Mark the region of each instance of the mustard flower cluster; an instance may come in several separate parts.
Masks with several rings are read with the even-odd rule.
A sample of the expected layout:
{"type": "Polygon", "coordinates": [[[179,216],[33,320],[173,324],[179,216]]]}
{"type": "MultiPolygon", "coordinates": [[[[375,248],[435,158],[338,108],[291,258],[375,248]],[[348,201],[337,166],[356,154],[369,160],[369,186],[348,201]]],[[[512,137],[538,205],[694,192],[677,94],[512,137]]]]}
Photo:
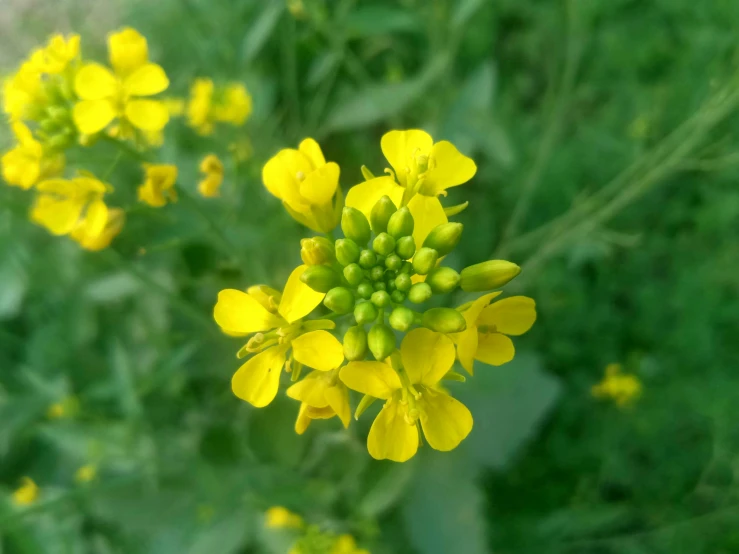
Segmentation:
{"type": "Polygon", "coordinates": [[[448,188],[468,182],[476,172],[475,163],[446,141],[434,142],[424,130],[390,131],[382,137],[381,148],[392,169],[387,169],[388,176],[376,177],[363,166],[365,181],[352,187],[343,200],[338,163],[327,161],[315,140],[306,138],[296,149],[282,149],[263,167],[263,181],[268,191],[282,202],[289,215],[305,226],[324,235],[301,240],[301,264],[293,270],[281,292],[266,285],[254,285],[244,291],[232,289],[220,291],[213,318],[227,335],[249,337],[236,356],[247,359],[232,377],[233,394],[259,408],[267,405],[277,396],[283,372],[291,376],[287,396],[299,402],[295,431],[301,435],[314,420],[337,417],[346,428],[351,419],[350,389],[362,395],[355,410],[356,419],[376,400],[384,401],[368,435],[367,444],[371,457],[402,462],[414,457],[423,436],[430,447],[444,452],[456,448],[472,430],[473,418],[468,408],[450,394],[444,385],[444,380],[465,381],[465,377],[453,369],[456,361],[472,376],[475,360],[499,366],[514,358],[513,336],[524,334],[536,320],[535,302],[528,297],[514,296],[497,300],[499,289],[520,273],[518,265],[504,260],[487,260],[459,271],[442,264],[462,238],[463,224],[447,220],[462,211],[467,204],[445,208],[439,199],[448,188]],[[456,308],[428,306],[432,298],[443,297],[457,290],[485,294],[456,308]],[[333,241],[334,228],[340,226],[344,237],[333,241]]]}
{"type": "Polygon", "coordinates": [[[307,554],[318,552],[329,554],[370,554],[368,550],[359,547],[354,537],[349,534],[338,535],[328,531],[322,530],[319,526],[307,524],[301,516],[290,511],[286,508],[281,506],[273,506],[265,512],[265,527],[274,530],[285,530],[295,535],[295,541],[287,554],[307,554]]]}
{"type": "Polygon", "coordinates": [[[642,393],[642,383],[636,375],[632,374],[624,373],[621,364],[616,363],[612,363],[606,366],[603,379],[591,388],[591,393],[593,397],[600,399],[613,401],[620,408],[627,408],[631,406],[638,400],[642,393]]]}

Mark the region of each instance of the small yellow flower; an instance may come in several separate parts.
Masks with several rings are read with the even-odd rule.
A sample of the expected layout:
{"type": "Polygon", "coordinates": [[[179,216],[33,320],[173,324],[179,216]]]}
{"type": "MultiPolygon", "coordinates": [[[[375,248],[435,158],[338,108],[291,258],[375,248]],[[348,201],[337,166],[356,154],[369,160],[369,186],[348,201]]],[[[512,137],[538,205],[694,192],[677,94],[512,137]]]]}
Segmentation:
{"type": "Polygon", "coordinates": [[[97,474],[97,467],[92,464],[89,464],[79,467],[75,474],[75,481],[79,483],[88,483],[92,481],[96,478],[97,474]]]}
{"type": "Polygon", "coordinates": [[[200,134],[206,136],[212,134],[213,130],[213,121],[210,116],[212,108],[214,88],[214,84],[211,79],[203,78],[198,78],[192,83],[189,101],[187,105],[187,112],[188,124],[200,134]]]}
{"type": "Polygon", "coordinates": [[[210,78],[198,78],[192,83],[187,109],[188,125],[196,130],[200,135],[207,136],[213,133],[215,123],[222,122],[237,126],[243,125],[252,111],[252,99],[244,85],[240,83],[232,83],[218,89],[210,78]]]}
{"type": "Polygon", "coordinates": [[[216,121],[227,123],[236,126],[240,126],[244,124],[252,110],[252,99],[244,85],[240,83],[233,83],[226,86],[222,93],[222,97],[220,101],[214,108],[214,117],[216,121]]]}
{"type": "Polygon", "coordinates": [[[125,219],[125,212],[119,208],[107,208],[106,220],[102,228],[94,218],[84,218],[70,234],[71,238],[77,242],[84,249],[90,251],[99,251],[109,246],[112,241],[120,232],[123,226],[125,219]]]}
{"type": "Polygon", "coordinates": [[[146,177],[144,183],[137,188],[138,200],[147,204],[153,207],[161,207],[167,204],[168,201],[173,202],[177,200],[177,192],[175,188],[175,184],[177,179],[178,171],[176,165],[162,164],[143,164],[146,177]]]}
{"type": "Polygon", "coordinates": [[[34,65],[29,62],[25,62],[14,75],[5,80],[3,91],[3,110],[9,117],[12,122],[34,117],[42,106],[47,103],[47,98],[43,88],[42,75],[34,65]]]}
{"type": "Polygon", "coordinates": [[[612,363],[607,366],[605,370],[605,375],[602,381],[592,387],[591,393],[595,398],[604,399],[611,399],[620,407],[626,407],[633,404],[641,395],[642,391],[642,384],[636,375],[623,373],[621,365],[616,363],[612,363]]]}
{"type": "Polygon", "coordinates": [[[41,143],[34,138],[30,130],[22,122],[16,122],[11,125],[18,144],[13,149],[4,154],[1,161],[3,176],[7,183],[26,190],[32,187],[39,179],[42,170],[43,150],[41,143]]]}
{"type": "Polygon", "coordinates": [[[368,550],[359,548],[353,536],[348,534],[343,534],[338,537],[331,550],[331,554],[370,554],[368,550]]]}
{"type": "Polygon", "coordinates": [[[391,355],[393,366],[383,362],[351,362],[340,370],[340,379],[351,389],[369,396],[386,400],[385,404],[372,425],[367,442],[369,453],[375,460],[387,459],[398,462],[406,461],[415,455],[419,442],[419,423],[428,444],[436,450],[447,451],[456,448],[472,429],[473,419],[467,407],[440,388],[439,382],[452,367],[455,359],[454,345],[447,335],[420,328],[407,333],[401,344],[400,356],[391,355]]]}
{"type": "Polygon", "coordinates": [[[71,35],[67,38],[60,34],[56,34],[51,36],[46,46],[33,52],[30,58],[30,62],[39,72],[53,75],[63,73],[70,63],[79,57],[80,49],[80,36],[75,34],[71,35]]]}
{"type": "Polygon", "coordinates": [[[30,477],[23,477],[21,480],[21,486],[13,492],[13,502],[19,506],[26,506],[30,505],[36,501],[39,495],[39,489],[35,482],[30,477]]]}
{"type": "Polygon", "coordinates": [[[167,89],[169,81],[164,71],[159,65],[148,62],[148,52],[145,38],[132,29],[125,29],[109,36],[109,58],[114,71],[96,63],[88,63],[79,70],[75,79],[75,91],[82,100],[75,105],[73,112],[74,121],[81,134],[95,134],[109,125],[114,119],[119,118],[121,126],[126,127],[124,135],[128,134],[129,125],[144,131],[161,131],[168,121],[169,115],[166,105],[160,101],[143,98],[155,95],[167,89]]]}
{"type": "Polygon", "coordinates": [[[304,520],[298,515],[281,506],[275,506],[268,509],[265,513],[265,527],[273,529],[301,529],[304,525],[304,520]]]}
{"type": "Polygon", "coordinates": [[[337,415],[346,429],[349,425],[351,418],[351,410],[348,389],[339,379],[339,372],[338,368],[328,372],[320,371],[313,371],[302,380],[291,386],[287,391],[287,396],[301,402],[301,404],[295,426],[296,434],[303,434],[314,419],[330,419],[337,415]]]}
{"type": "Polygon", "coordinates": [[[315,140],[308,138],[300,143],[298,149],[283,149],[266,163],[262,171],[263,182],[270,193],[282,201],[289,214],[300,223],[317,232],[331,232],[340,220],[342,204],[342,195],[339,183],[340,168],[335,162],[326,162],[320,147],[315,140]]]}
{"type": "Polygon", "coordinates": [[[502,292],[498,291],[481,296],[473,302],[458,308],[466,319],[466,329],[451,336],[457,346],[457,358],[468,373],[473,374],[475,360],[495,366],[502,365],[512,360],[515,354],[515,348],[509,336],[519,336],[528,331],[537,319],[534,299],[522,296],[509,297],[491,304],[490,302],[502,292]]]}
{"type": "Polygon", "coordinates": [[[35,203],[31,212],[31,220],[47,228],[54,235],[66,235],[76,229],[81,222],[86,221],[90,233],[97,236],[102,232],[108,220],[108,210],[103,200],[103,196],[111,187],[91,176],[80,176],[70,180],[60,179],[50,179],[39,183],[36,188],[38,192],[35,203]]]}
{"type": "Polygon", "coordinates": [[[224,171],[223,164],[215,154],[209,154],[200,162],[199,171],[205,175],[198,185],[198,190],[201,195],[205,197],[215,197],[219,196],[219,192],[224,176],[224,171]]]}

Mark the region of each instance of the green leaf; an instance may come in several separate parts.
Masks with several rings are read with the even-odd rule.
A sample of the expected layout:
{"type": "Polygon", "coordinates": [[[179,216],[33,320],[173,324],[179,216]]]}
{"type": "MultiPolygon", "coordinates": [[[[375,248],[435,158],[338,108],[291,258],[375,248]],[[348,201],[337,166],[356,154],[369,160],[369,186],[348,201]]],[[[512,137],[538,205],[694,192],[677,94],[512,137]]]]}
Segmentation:
{"type": "Polygon", "coordinates": [[[262,12],[246,33],[242,47],[243,62],[247,64],[255,59],[273,32],[276,25],[284,9],[284,2],[268,2],[262,12]]]}

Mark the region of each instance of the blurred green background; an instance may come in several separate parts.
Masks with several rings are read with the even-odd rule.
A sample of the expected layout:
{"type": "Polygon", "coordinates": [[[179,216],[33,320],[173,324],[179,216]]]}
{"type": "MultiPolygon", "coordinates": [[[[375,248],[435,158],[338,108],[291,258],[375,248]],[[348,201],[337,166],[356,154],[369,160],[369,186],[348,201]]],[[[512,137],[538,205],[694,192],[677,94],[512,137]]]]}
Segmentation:
{"type": "MultiPolygon", "coordinates": [[[[202,139],[178,120],[169,125],[159,158],[180,167],[179,187],[195,192],[198,161],[210,151],[228,160],[222,198],[132,210],[122,233],[108,250],[91,254],[27,221],[29,194],[3,185],[0,195],[0,553],[283,553],[289,548],[290,535],[264,529],[262,515],[269,506],[284,505],[329,530],[352,533],[372,553],[726,554],[739,552],[739,432],[735,410],[739,396],[739,161],[737,65],[739,61],[739,3],[733,0],[614,0],[607,2],[536,0],[302,0],[254,0],[119,2],[12,0],[2,7],[2,70],[9,74],[29,50],[55,31],[81,33],[85,58],[105,59],[105,33],[129,24],[148,37],[151,55],[171,76],[170,94],[184,97],[195,76],[246,83],[255,102],[248,126],[202,139]],[[364,444],[371,417],[342,432],[336,421],[315,423],[303,438],[293,434],[297,403],[283,398],[258,411],[233,397],[229,385],[240,341],[221,336],[210,315],[218,289],[264,282],[279,288],[299,259],[299,238],[308,235],[261,186],[260,167],[277,150],[312,135],[341,167],[344,191],[361,180],[361,164],[380,174],[385,166],[378,141],[385,130],[421,127],[476,159],[480,171],[470,183],[452,190],[445,204],[471,203],[457,219],[465,224],[465,238],[449,262],[457,268],[500,255],[525,267],[509,292],[535,297],[540,317],[531,332],[517,340],[517,359],[501,368],[485,367],[455,392],[475,414],[475,429],[452,454],[423,450],[406,465],[372,461],[364,444]],[[593,398],[590,391],[613,361],[643,382],[643,396],[627,410],[593,398]],[[11,495],[24,475],[33,478],[42,492],[36,504],[21,510],[11,504],[11,495]],[[247,163],[229,157],[228,143],[249,137],[255,152],[247,163]],[[74,474],[84,464],[96,464],[99,476],[88,484],[75,483],[74,474]],[[55,402],[68,408],[60,419],[46,413],[55,402]]],[[[141,174],[133,162],[111,175],[121,205],[133,205],[141,174]]],[[[83,149],[70,163],[102,174],[115,154],[101,146],[93,158],[83,149]]]]}

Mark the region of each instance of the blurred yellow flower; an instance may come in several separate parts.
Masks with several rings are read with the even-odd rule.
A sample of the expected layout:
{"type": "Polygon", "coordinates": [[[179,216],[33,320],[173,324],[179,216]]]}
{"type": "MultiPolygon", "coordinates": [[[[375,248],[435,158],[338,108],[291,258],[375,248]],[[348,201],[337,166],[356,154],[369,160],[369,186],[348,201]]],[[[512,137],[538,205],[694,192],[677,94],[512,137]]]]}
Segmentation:
{"type": "Polygon", "coordinates": [[[593,386],[591,390],[593,397],[601,399],[611,399],[620,407],[626,407],[633,404],[642,394],[642,384],[636,375],[623,373],[621,364],[613,363],[606,367],[604,377],[601,382],[593,386]]]}
{"type": "Polygon", "coordinates": [[[103,196],[111,187],[91,176],[80,176],[69,180],[61,179],[50,179],[39,183],[36,188],[38,192],[31,214],[31,220],[47,228],[54,235],[65,235],[71,233],[85,218],[90,234],[98,235],[102,232],[108,220],[108,210],[103,200],[103,196]]]}
{"type": "Polygon", "coordinates": [[[27,506],[35,502],[39,495],[39,489],[35,482],[30,477],[23,477],[21,480],[21,486],[13,492],[13,503],[19,506],[27,506]]]}
{"type": "Polygon", "coordinates": [[[301,404],[295,426],[296,434],[303,434],[314,419],[328,419],[338,416],[344,427],[348,428],[351,417],[348,388],[339,380],[339,372],[338,368],[328,372],[320,371],[313,371],[302,380],[291,386],[287,391],[287,396],[301,402],[301,404]]]}
{"type": "Polygon", "coordinates": [[[88,464],[78,468],[75,474],[75,481],[79,483],[88,483],[95,479],[97,475],[97,467],[92,464],[88,464]]]}
{"type": "Polygon", "coordinates": [[[199,171],[205,175],[198,185],[198,190],[201,195],[205,197],[215,197],[219,196],[219,192],[224,176],[224,171],[223,164],[215,154],[209,154],[200,162],[199,171]]]}
{"type": "Polygon", "coordinates": [[[515,348],[509,336],[520,336],[531,328],[536,320],[535,300],[522,296],[509,297],[491,304],[492,300],[502,292],[496,291],[482,296],[474,301],[458,308],[466,319],[466,329],[462,332],[450,335],[457,346],[457,356],[461,364],[468,373],[473,374],[475,360],[495,366],[502,365],[512,360],[515,354],[515,348]]]}
{"type": "Polygon", "coordinates": [[[69,63],[78,58],[80,51],[80,35],[73,34],[66,38],[60,34],[56,34],[51,36],[46,46],[33,52],[29,60],[32,66],[39,72],[49,74],[60,74],[68,67],[69,63]]]}
{"type": "Polygon", "coordinates": [[[41,73],[29,62],[24,62],[16,73],[5,80],[3,90],[3,109],[12,121],[30,118],[36,114],[47,101],[47,97],[43,89],[41,73]]]}
{"type": "Polygon", "coordinates": [[[339,536],[333,546],[330,554],[370,554],[368,550],[359,548],[353,536],[348,534],[344,534],[339,536]]]}
{"type": "Polygon", "coordinates": [[[217,121],[227,123],[236,126],[240,126],[244,124],[252,110],[252,99],[244,85],[240,83],[233,83],[226,86],[222,93],[222,97],[214,109],[214,116],[217,121]]]}
{"type": "Polygon", "coordinates": [[[374,459],[387,459],[398,462],[406,461],[415,455],[419,442],[419,424],[429,445],[436,450],[447,451],[456,448],[472,429],[473,419],[467,407],[440,388],[439,382],[452,367],[455,359],[454,345],[446,335],[421,328],[408,332],[401,344],[400,356],[391,355],[392,366],[384,362],[366,361],[351,362],[340,370],[340,379],[351,389],[372,397],[387,400],[372,425],[367,442],[369,453],[374,459]]]}
{"type": "Polygon", "coordinates": [[[326,162],[320,147],[315,140],[308,138],[300,143],[298,149],[283,149],[267,162],[262,171],[263,182],[270,193],[282,201],[289,214],[300,223],[317,232],[327,233],[333,230],[339,222],[343,201],[339,182],[340,168],[335,162],[326,162]]]}
{"type": "Polygon", "coordinates": [[[71,238],[77,242],[83,248],[90,251],[99,251],[109,246],[112,241],[120,232],[123,226],[125,219],[125,212],[119,208],[107,208],[106,220],[104,224],[101,228],[94,218],[84,218],[70,234],[71,238]]]}
{"type": "Polygon", "coordinates": [[[206,136],[213,133],[215,123],[222,122],[237,126],[243,125],[252,111],[252,99],[244,85],[240,83],[230,83],[221,88],[216,88],[213,81],[208,78],[198,78],[192,83],[187,109],[188,125],[195,129],[199,134],[206,136]]]}
{"type": "Polygon", "coordinates": [[[198,78],[193,82],[190,92],[190,98],[187,107],[187,112],[188,124],[200,134],[205,136],[210,135],[213,131],[213,121],[210,117],[212,105],[212,100],[214,89],[214,84],[212,80],[205,78],[198,78]]]}
{"type": "Polygon", "coordinates": [[[40,142],[35,139],[27,126],[20,122],[13,122],[12,129],[18,144],[12,149],[3,155],[1,160],[3,176],[7,183],[27,190],[37,182],[40,176],[43,156],[43,148],[40,142]]]}
{"type": "Polygon", "coordinates": [[[268,509],[265,513],[265,527],[273,529],[301,529],[304,525],[304,520],[298,515],[281,506],[275,506],[268,509]]]}
{"type": "Polygon", "coordinates": [[[138,200],[147,204],[153,207],[161,207],[166,205],[168,201],[173,202],[177,201],[177,192],[175,188],[178,173],[177,166],[168,164],[142,164],[145,171],[145,180],[143,184],[139,186],[137,190],[138,200]]]}
{"type": "Polygon", "coordinates": [[[96,63],[88,63],[79,70],[75,79],[75,91],[82,100],[75,105],[73,112],[74,121],[81,134],[93,134],[99,132],[114,120],[119,117],[122,135],[126,136],[132,126],[143,131],[161,131],[169,120],[169,113],[165,104],[160,101],[142,98],[157,94],[167,89],[169,81],[164,71],[159,65],[148,62],[147,40],[133,29],[125,29],[109,36],[109,58],[114,71],[96,63]]]}

